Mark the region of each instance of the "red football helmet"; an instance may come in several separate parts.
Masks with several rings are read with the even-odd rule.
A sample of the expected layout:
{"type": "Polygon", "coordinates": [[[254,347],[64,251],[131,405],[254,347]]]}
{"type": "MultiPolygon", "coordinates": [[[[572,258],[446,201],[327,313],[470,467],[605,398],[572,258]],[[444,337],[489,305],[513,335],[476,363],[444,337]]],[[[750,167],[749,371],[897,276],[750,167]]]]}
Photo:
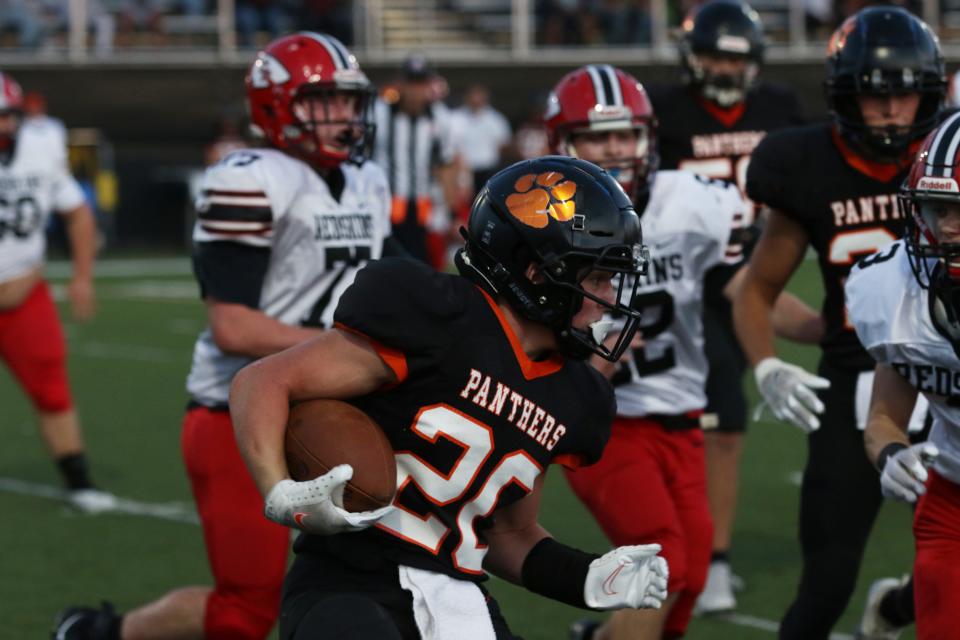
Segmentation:
{"type": "Polygon", "coordinates": [[[23,111],[23,94],[20,85],[8,74],[4,73],[0,73],[0,112],[12,111],[19,112],[23,111]]]}
{"type": "MultiPolygon", "coordinates": [[[[900,191],[899,196],[901,207],[907,216],[907,229],[905,242],[915,277],[921,287],[930,289],[941,295],[960,291],[960,242],[944,242],[938,235],[938,229],[946,212],[945,206],[960,207],[960,112],[947,119],[927,136],[900,191]]],[[[953,299],[951,294],[944,299],[953,299]]]]}
{"type": "Polygon", "coordinates": [[[289,152],[316,166],[330,168],[348,160],[360,163],[368,157],[374,131],[372,112],[374,94],[370,82],[360,69],[355,57],[335,37],[311,32],[301,32],[279,38],[260,51],[249,70],[245,80],[252,127],[276,148],[289,152]],[[354,96],[352,117],[334,119],[329,116],[334,95],[354,96]],[[344,126],[333,142],[321,135],[320,127],[344,126]],[[318,119],[312,101],[316,97],[322,98],[325,119],[318,119]]]}
{"type": "Polygon", "coordinates": [[[6,155],[12,148],[14,139],[16,138],[23,110],[23,95],[20,85],[9,75],[5,73],[0,73],[0,114],[13,114],[15,118],[12,124],[5,124],[3,129],[0,133],[0,152],[6,155]]]}
{"type": "Polygon", "coordinates": [[[551,148],[557,153],[578,158],[572,139],[579,133],[632,129],[638,136],[633,156],[595,162],[613,175],[635,202],[647,191],[649,177],[658,164],[655,133],[656,122],[650,101],[642,85],[631,75],[610,65],[587,65],[564,76],[550,94],[544,119],[551,148]]]}

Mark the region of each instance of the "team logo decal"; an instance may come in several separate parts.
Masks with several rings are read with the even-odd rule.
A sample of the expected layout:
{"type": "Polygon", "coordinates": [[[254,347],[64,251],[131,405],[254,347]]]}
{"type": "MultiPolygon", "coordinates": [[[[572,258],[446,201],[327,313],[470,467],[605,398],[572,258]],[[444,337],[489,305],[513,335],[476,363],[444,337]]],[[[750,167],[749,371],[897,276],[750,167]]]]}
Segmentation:
{"type": "Polygon", "coordinates": [[[281,62],[274,57],[261,51],[251,70],[251,85],[255,88],[261,89],[276,85],[282,84],[290,80],[291,75],[281,62]]]}
{"type": "Polygon", "coordinates": [[[506,199],[507,208],[511,214],[524,224],[536,228],[543,228],[548,224],[551,217],[561,223],[571,220],[575,212],[575,204],[572,199],[576,192],[576,184],[558,172],[546,172],[539,174],[527,174],[519,178],[514,185],[516,192],[506,199]]]}

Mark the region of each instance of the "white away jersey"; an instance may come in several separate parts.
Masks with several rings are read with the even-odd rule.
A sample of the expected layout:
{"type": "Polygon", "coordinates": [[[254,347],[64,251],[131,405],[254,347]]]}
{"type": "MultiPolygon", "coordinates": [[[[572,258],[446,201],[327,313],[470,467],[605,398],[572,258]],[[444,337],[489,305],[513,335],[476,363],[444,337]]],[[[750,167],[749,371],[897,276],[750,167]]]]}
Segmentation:
{"type": "Polygon", "coordinates": [[[911,269],[904,241],[897,241],[880,252],[861,261],[851,272],[845,286],[847,313],[862,344],[876,361],[892,367],[914,386],[929,402],[934,424],[928,440],[937,445],[941,453],[935,465],[937,471],[954,482],[960,484],[960,358],[950,342],[932,323],[929,293],[917,284],[911,269]]]}
{"type": "Polygon", "coordinates": [[[644,242],[650,249],[650,265],[632,305],[643,313],[641,326],[644,348],[635,350],[628,363],[629,371],[623,369],[613,378],[619,415],[636,417],[652,414],[679,414],[701,409],[706,405],[705,384],[709,366],[703,351],[703,293],[705,276],[713,268],[725,264],[732,267],[742,261],[737,238],[731,237],[734,230],[742,226],[749,208],[735,187],[682,171],[657,171],[651,190],[650,200],[641,217],[644,242]]]}
{"type": "Polygon", "coordinates": [[[51,210],[67,214],[84,203],[84,194],[69,172],[63,136],[51,128],[26,122],[19,129],[13,155],[9,164],[0,164],[0,283],[15,279],[42,264],[46,245],[45,230],[51,210]]]}
{"type": "MultiPolygon", "coordinates": [[[[260,292],[258,309],[288,325],[332,326],[333,313],[340,296],[368,260],[380,258],[384,239],[390,235],[389,210],[390,196],[383,171],[371,161],[360,167],[343,163],[344,187],[339,201],[334,198],[326,182],[305,163],[273,149],[235,151],[205,172],[196,206],[198,214],[193,236],[194,243],[233,243],[269,249],[269,262],[260,292]]],[[[209,406],[227,403],[230,380],[251,359],[222,353],[214,342],[209,327],[200,335],[194,350],[193,364],[186,386],[193,400],[209,406]]]]}

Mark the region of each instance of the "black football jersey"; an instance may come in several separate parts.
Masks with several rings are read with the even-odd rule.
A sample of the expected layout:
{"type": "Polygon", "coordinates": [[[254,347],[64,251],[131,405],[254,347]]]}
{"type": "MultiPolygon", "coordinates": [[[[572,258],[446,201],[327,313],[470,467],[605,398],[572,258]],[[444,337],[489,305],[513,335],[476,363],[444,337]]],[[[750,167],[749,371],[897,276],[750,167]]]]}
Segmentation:
{"type": "Polygon", "coordinates": [[[719,109],[706,102],[688,87],[681,85],[656,86],[647,88],[658,122],[657,138],[661,169],[689,170],[707,177],[734,183],[745,193],[745,181],[751,153],[767,132],[800,124],[802,120],[799,100],[791,89],[774,85],[760,84],[750,92],[741,112],[727,110],[730,120],[724,121],[719,109]]]}
{"type": "Polygon", "coordinates": [[[586,363],[556,357],[534,362],[526,355],[493,299],[464,277],[436,272],[413,260],[388,258],[366,266],[341,298],[334,318],[337,327],[365,335],[398,377],[400,383],[351,401],[378,422],[394,447],[398,470],[397,508],[374,527],[363,532],[327,537],[302,535],[294,549],[299,552],[324,551],[356,557],[385,557],[394,562],[473,580],[484,579],[482,564],[486,549],[484,533],[498,509],[527,495],[551,462],[573,467],[598,461],[608,438],[616,404],[610,384],[586,363]]]}
{"type": "MultiPolygon", "coordinates": [[[[752,152],[761,139],[770,131],[800,124],[802,120],[800,103],[794,91],[786,87],[761,83],[750,91],[741,109],[722,110],[708,102],[687,86],[677,84],[646,87],[658,120],[657,134],[660,168],[685,170],[734,184],[746,195],[746,176],[752,152]]],[[[705,292],[708,312],[715,312],[715,316],[734,341],[730,305],[719,287],[711,286],[705,292]]],[[[748,256],[759,233],[755,223],[756,207],[750,206],[747,210],[748,217],[742,221],[737,243],[733,247],[748,256]]]]}
{"type": "Polygon", "coordinates": [[[846,315],[844,292],[844,283],[854,263],[861,257],[872,254],[903,235],[906,217],[899,207],[897,193],[909,167],[872,163],[853,153],[844,145],[830,123],[781,130],[767,136],[754,151],[747,179],[747,189],[751,198],[785,214],[805,229],[818,258],[825,294],[822,311],[826,324],[826,332],[821,344],[825,360],[836,367],[855,370],[873,369],[874,362],[861,345],[846,315]]]}

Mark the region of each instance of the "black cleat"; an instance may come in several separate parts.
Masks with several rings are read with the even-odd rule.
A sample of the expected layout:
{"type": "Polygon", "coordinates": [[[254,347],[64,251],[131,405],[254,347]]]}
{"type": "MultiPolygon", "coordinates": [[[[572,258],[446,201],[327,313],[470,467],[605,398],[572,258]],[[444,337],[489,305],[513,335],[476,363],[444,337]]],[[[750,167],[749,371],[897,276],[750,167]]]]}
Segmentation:
{"type": "Polygon", "coordinates": [[[88,607],[76,606],[68,607],[57,614],[51,634],[51,640],[111,640],[117,636],[119,618],[110,602],[102,602],[99,609],[88,607]]]}

